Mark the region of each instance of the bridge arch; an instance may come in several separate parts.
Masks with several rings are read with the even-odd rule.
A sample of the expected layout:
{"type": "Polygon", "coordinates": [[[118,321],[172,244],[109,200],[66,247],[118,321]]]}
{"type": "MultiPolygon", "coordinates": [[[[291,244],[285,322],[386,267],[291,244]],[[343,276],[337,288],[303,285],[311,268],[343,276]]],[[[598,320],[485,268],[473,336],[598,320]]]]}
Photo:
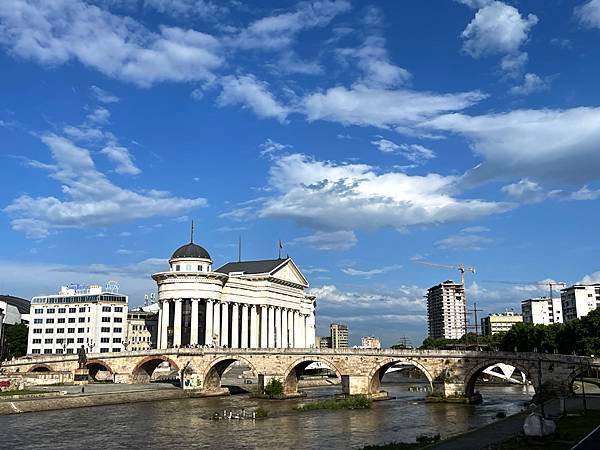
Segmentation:
{"type": "Polygon", "coordinates": [[[533,369],[527,365],[517,360],[488,359],[479,363],[468,371],[464,379],[465,395],[469,397],[475,395],[475,386],[478,379],[484,370],[499,363],[503,363],[514,367],[522,372],[526,376],[526,380],[531,382],[536,392],[538,391],[538,386],[537,377],[533,376],[533,369]]]}
{"type": "Polygon", "coordinates": [[[204,373],[203,380],[203,388],[212,391],[217,391],[221,389],[221,384],[222,376],[229,367],[236,361],[247,364],[256,375],[258,373],[254,364],[247,358],[237,355],[228,355],[214,359],[216,360],[211,361],[204,373]]]}
{"type": "Polygon", "coordinates": [[[99,372],[107,372],[111,377],[114,373],[112,369],[105,361],[97,359],[92,359],[87,361],[86,366],[88,370],[90,377],[95,381],[107,381],[105,380],[98,379],[99,372]]]}
{"type": "Polygon", "coordinates": [[[27,371],[30,372],[50,372],[54,371],[49,365],[40,363],[41,364],[36,364],[30,367],[31,368],[27,371]]]}
{"type": "Polygon", "coordinates": [[[369,373],[368,379],[369,381],[369,393],[374,394],[379,392],[381,388],[381,382],[388,369],[395,365],[400,363],[409,364],[418,369],[424,374],[428,381],[430,390],[433,391],[433,377],[429,369],[421,363],[415,360],[407,358],[387,358],[383,361],[377,362],[374,368],[369,373]]]}
{"type": "Polygon", "coordinates": [[[179,373],[180,369],[179,366],[170,358],[164,355],[151,355],[153,356],[148,356],[139,361],[132,372],[132,381],[140,383],[145,383],[150,382],[153,373],[158,366],[164,362],[168,362],[172,368],[176,369],[179,373]]]}
{"type": "Polygon", "coordinates": [[[342,380],[342,374],[336,365],[330,360],[321,356],[314,355],[316,356],[304,356],[297,359],[285,369],[283,380],[284,390],[284,394],[292,394],[297,393],[299,380],[303,372],[311,363],[318,362],[322,363],[326,365],[335,372],[338,379],[342,380]]]}

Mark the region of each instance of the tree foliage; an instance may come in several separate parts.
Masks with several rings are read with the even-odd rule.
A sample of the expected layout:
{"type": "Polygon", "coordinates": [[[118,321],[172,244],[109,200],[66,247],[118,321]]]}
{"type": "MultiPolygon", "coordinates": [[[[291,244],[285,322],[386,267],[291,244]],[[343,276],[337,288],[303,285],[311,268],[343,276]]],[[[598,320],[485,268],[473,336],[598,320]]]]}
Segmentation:
{"type": "Polygon", "coordinates": [[[3,337],[2,354],[0,360],[9,359],[16,357],[24,356],[27,351],[28,327],[23,324],[17,324],[13,325],[3,325],[3,337]]]}
{"type": "Polygon", "coordinates": [[[270,398],[274,398],[282,395],[284,390],[283,384],[280,380],[273,378],[267,384],[264,388],[264,394],[270,398]]]}

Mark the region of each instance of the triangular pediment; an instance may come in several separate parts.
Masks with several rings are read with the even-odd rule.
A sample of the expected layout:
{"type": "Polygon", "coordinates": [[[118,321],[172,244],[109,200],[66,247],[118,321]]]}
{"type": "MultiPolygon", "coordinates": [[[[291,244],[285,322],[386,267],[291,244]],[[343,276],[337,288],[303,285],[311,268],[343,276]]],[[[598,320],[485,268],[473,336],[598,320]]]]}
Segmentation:
{"type": "Polygon", "coordinates": [[[274,277],[286,281],[308,287],[308,282],[294,262],[290,259],[286,259],[281,265],[277,267],[269,274],[274,277]]]}

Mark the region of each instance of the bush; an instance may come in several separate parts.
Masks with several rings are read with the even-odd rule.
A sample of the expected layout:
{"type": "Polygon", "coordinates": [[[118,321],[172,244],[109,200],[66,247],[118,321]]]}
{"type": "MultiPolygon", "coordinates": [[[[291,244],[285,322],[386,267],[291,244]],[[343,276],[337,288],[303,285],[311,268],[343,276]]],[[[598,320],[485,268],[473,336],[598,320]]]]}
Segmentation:
{"type": "Polygon", "coordinates": [[[329,399],[316,401],[300,405],[295,409],[302,411],[306,411],[326,409],[336,410],[341,409],[369,409],[372,405],[372,400],[364,395],[359,395],[341,399],[329,399]]]}
{"type": "Polygon", "coordinates": [[[255,417],[258,418],[267,418],[269,414],[268,410],[264,409],[266,408],[258,407],[255,411],[255,417]]]}
{"type": "Polygon", "coordinates": [[[273,398],[278,397],[282,395],[284,391],[283,385],[281,381],[276,379],[271,379],[265,387],[264,390],[264,394],[268,396],[269,398],[273,398]]]}

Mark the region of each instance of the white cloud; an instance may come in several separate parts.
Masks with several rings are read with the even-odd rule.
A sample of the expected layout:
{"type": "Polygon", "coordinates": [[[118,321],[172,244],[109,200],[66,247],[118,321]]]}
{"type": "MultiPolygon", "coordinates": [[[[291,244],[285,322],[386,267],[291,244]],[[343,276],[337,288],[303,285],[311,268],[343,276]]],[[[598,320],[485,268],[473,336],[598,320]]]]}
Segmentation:
{"type": "Polygon", "coordinates": [[[110,77],[132,82],[145,87],[161,81],[185,81],[210,80],[214,78],[213,71],[223,64],[219,42],[210,35],[192,30],[162,26],[158,33],[149,30],[131,18],[115,15],[96,6],[77,0],[56,0],[49,2],[35,2],[31,0],[6,0],[0,3],[0,41],[13,55],[50,65],[63,64],[71,60],[75,60],[110,77]]]}
{"type": "Polygon", "coordinates": [[[411,176],[397,172],[382,172],[364,164],[340,164],[329,161],[319,161],[302,154],[295,153],[275,158],[270,171],[269,186],[275,195],[263,199],[252,206],[244,205],[224,216],[240,220],[252,217],[286,218],[322,231],[373,229],[385,227],[400,228],[412,225],[468,221],[480,217],[509,210],[512,205],[473,199],[461,199],[456,196],[457,177],[434,174],[423,176],[411,176]]]}
{"type": "Polygon", "coordinates": [[[580,107],[564,110],[515,110],[505,113],[470,116],[462,114],[450,114],[441,116],[420,125],[425,128],[459,133],[471,140],[474,151],[483,158],[483,162],[465,174],[465,182],[473,183],[496,179],[513,179],[527,178],[538,183],[545,179],[548,183],[570,182],[582,184],[599,179],[600,153],[598,145],[600,141],[600,108],[580,107]]]}
{"type": "Polygon", "coordinates": [[[347,250],[355,246],[357,242],[357,239],[353,231],[339,230],[331,232],[318,231],[311,235],[302,237],[296,238],[290,243],[293,245],[305,245],[320,250],[347,250]]]}
{"type": "Polygon", "coordinates": [[[600,28],[600,0],[589,0],[589,1],[575,8],[574,15],[577,20],[584,26],[590,28],[600,28]]]}
{"type": "Polygon", "coordinates": [[[383,153],[393,153],[401,155],[410,161],[422,166],[426,161],[436,157],[435,153],[430,149],[418,144],[396,144],[395,142],[385,139],[380,136],[375,136],[379,139],[370,142],[375,146],[383,153]]]}
{"type": "Polygon", "coordinates": [[[529,95],[533,93],[541,92],[549,89],[549,84],[547,80],[541,78],[537,75],[533,73],[527,73],[524,77],[523,84],[515,86],[510,89],[510,93],[516,95],[529,95]]]}
{"type": "Polygon", "coordinates": [[[538,22],[538,18],[531,13],[526,17],[522,17],[518,10],[514,7],[498,1],[494,1],[478,10],[474,18],[468,25],[461,35],[464,40],[463,49],[472,56],[476,58],[487,55],[502,53],[508,54],[517,52],[522,44],[528,39],[528,32],[538,22]]]}
{"type": "Polygon", "coordinates": [[[131,255],[133,252],[131,250],[120,248],[122,249],[117,249],[116,253],[123,256],[126,255],[131,255]]]}
{"type": "Polygon", "coordinates": [[[478,9],[489,4],[493,2],[495,0],[454,0],[460,3],[469,6],[469,7],[474,9],[478,9]]]}
{"type": "Polygon", "coordinates": [[[584,186],[580,189],[570,194],[568,198],[570,200],[593,200],[600,199],[600,189],[592,190],[588,186],[584,186]]]}
{"type": "Polygon", "coordinates": [[[510,197],[514,199],[529,202],[538,202],[547,199],[547,192],[537,183],[526,178],[520,180],[517,182],[502,187],[501,191],[506,193],[510,197]]]}
{"type": "Polygon", "coordinates": [[[481,250],[488,244],[494,242],[491,238],[477,234],[459,233],[460,234],[451,235],[434,243],[436,247],[447,250],[449,249],[462,251],[473,250],[481,250]]]}
{"type": "Polygon", "coordinates": [[[110,111],[103,107],[99,107],[87,115],[87,119],[92,123],[97,124],[103,124],[108,122],[110,117],[110,111]]]}
{"type": "Polygon", "coordinates": [[[229,41],[230,45],[246,49],[280,50],[290,46],[295,40],[298,33],[306,29],[326,26],[338,15],[348,11],[351,7],[349,2],[345,0],[330,1],[322,0],[323,1],[299,2],[294,11],[275,14],[256,20],[229,41]]]}
{"type": "Polygon", "coordinates": [[[593,284],[600,283],[600,271],[597,271],[590,274],[584,276],[578,283],[581,284],[593,284]]]}
{"type": "Polygon", "coordinates": [[[291,148],[291,146],[286,144],[282,144],[274,141],[272,139],[268,138],[264,143],[260,145],[261,150],[260,155],[264,157],[270,157],[274,154],[283,150],[287,148],[291,148]]]}
{"type": "Polygon", "coordinates": [[[55,163],[52,167],[50,177],[60,183],[65,200],[53,196],[41,197],[32,197],[25,194],[13,200],[4,210],[10,216],[13,229],[25,232],[29,238],[43,238],[56,229],[108,226],[116,223],[157,216],[173,216],[193,208],[206,205],[206,200],[202,198],[189,199],[176,197],[161,191],[150,191],[139,193],[116,186],[102,173],[97,170],[89,151],[74,144],[66,138],[52,134],[46,134],[40,138],[49,148],[55,163]]]}
{"type": "Polygon", "coordinates": [[[202,89],[197,88],[193,90],[190,95],[194,100],[199,101],[204,97],[204,93],[202,90],[202,89]]]}
{"type": "Polygon", "coordinates": [[[408,82],[411,78],[411,74],[405,69],[395,65],[390,62],[385,47],[385,39],[378,36],[369,36],[360,48],[350,48],[338,49],[337,52],[342,58],[350,58],[356,61],[358,66],[365,76],[358,83],[369,87],[380,88],[385,88],[394,87],[408,82]]]}
{"type": "Polygon", "coordinates": [[[373,276],[383,274],[401,269],[404,266],[395,264],[394,265],[386,266],[378,268],[369,269],[367,270],[357,269],[353,267],[348,267],[341,269],[343,273],[352,276],[356,276],[369,278],[373,276]]]}
{"type": "Polygon", "coordinates": [[[301,109],[310,121],[321,120],[336,122],[346,125],[374,126],[381,128],[392,128],[403,125],[408,125],[443,113],[462,110],[478,102],[486,97],[482,92],[476,91],[453,94],[439,94],[428,92],[421,92],[402,89],[397,90],[373,88],[362,85],[356,85],[349,89],[341,86],[328,89],[324,92],[316,92],[303,97],[301,109]]]}
{"type": "Polygon", "coordinates": [[[503,72],[512,78],[516,78],[520,77],[526,65],[528,60],[528,56],[527,52],[521,52],[505,55],[501,60],[500,67],[503,72]]]}
{"type": "Polygon", "coordinates": [[[258,116],[262,118],[275,118],[284,123],[290,111],[287,107],[279,103],[275,97],[269,91],[269,85],[256,79],[253,75],[249,75],[231,76],[224,76],[221,82],[223,89],[217,100],[217,104],[220,106],[241,105],[243,107],[249,108],[258,116]]]}
{"type": "Polygon", "coordinates": [[[213,20],[220,16],[224,15],[228,12],[228,8],[217,3],[207,0],[144,0],[144,6],[152,8],[161,13],[180,19],[199,18],[209,20],[213,20]]]}
{"type": "Polygon", "coordinates": [[[107,104],[119,102],[119,98],[107,91],[98,87],[99,86],[91,85],[90,89],[93,95],[99,102],[107,104]]]}
{"type": "Polygon", "coordinates": [[[108,145],[99,152],[105,155],[117,165],[115,171],[120,174],[138,175],[142,171],[134,164],[130,153],[127,148],[115,145],[108,145]]]}
{"type": "Polygon", "coordinates": [[[84,124],[79,126],[74,126],[68,125],[63,128],[63,133],[70,137],[72,139],[76,141],[85,142],[95,142],[103,140],[107,140],[111,141],[115,139],[112,134],[101,129],[87,124],[84,124]]]}

